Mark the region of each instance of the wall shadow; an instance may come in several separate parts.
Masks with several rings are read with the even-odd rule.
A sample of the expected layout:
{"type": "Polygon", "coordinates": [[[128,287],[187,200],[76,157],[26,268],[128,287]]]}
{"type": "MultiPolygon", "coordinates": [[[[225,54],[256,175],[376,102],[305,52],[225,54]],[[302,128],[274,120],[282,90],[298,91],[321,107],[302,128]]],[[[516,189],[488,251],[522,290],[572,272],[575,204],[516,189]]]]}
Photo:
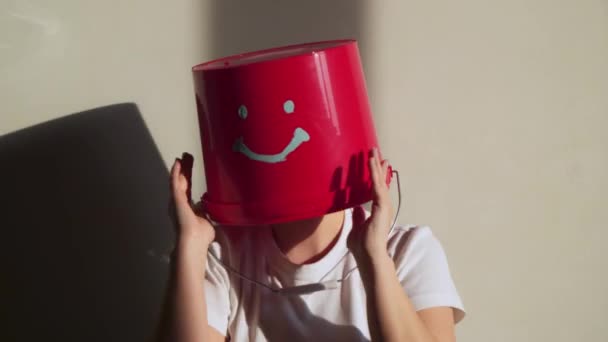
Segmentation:
{"type": "Polygon", "coordinates": [[[135,104],[117,104],[71,115],[31,127],[0,137],[0,214],[2,270],[1,341],[143,341],[151,336],[158,318],[169,266],[158,259],[159,252],[167,250],[173,237],[170,221],[167,214],[168,186],[168,172],[135,104]]]}

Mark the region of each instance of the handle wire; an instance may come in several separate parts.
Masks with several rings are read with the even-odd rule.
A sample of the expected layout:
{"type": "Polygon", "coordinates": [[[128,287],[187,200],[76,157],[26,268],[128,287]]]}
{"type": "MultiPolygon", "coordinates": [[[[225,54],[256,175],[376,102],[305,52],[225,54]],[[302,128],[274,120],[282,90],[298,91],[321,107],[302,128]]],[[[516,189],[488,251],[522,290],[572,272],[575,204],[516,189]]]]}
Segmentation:
{"type": "MultiPolygon", "coordinates": [[[[334,289],[340,286],[338,285],[350,277],[353,272],[358,269],[358,265],[352,268],[340,279],[335,280],[323,281],[324,278],[347,257],[350,252],[348,252],[337,262],[335,266],[326,273],[317,283],[313,283],[285,288],[276,288],[256,280],[244,275],[237,270],[226,264],[212,252],[208,248],[208,254],[218,263],[223,266],[223,268],[239,278],[256,285],[267,289],[274,293],[298,294],[303,292],[320,291],[318,290],[334,289]]],[[[402,202],[402,194],[399,174],[397,170],[390,171],[396,176],[398,196],[398,203],[396,212],[388,236],[390,237],[396,225],[402,202]]]]}

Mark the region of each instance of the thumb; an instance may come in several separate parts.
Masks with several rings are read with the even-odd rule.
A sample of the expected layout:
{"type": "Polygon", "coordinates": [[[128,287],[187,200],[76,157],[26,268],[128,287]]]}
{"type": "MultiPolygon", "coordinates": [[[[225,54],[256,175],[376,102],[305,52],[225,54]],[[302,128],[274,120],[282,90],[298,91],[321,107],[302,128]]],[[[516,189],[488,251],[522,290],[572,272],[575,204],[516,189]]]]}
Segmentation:
{"type": "Polygon", "coordinates": [[[365,211],[362,206],[357,206],[353,208],[353,212],[352,217],[354,226],[359,226],[365,223],[366,217],[365,211]]]}

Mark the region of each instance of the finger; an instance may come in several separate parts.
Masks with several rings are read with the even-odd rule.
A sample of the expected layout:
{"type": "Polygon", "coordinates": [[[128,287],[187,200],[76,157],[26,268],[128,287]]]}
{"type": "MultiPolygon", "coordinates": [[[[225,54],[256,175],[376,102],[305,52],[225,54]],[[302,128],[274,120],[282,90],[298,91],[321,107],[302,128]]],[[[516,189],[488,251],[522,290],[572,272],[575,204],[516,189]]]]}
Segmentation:
{"type": "Polygon", "coordinates": [[[183,164],[181,172],[185,177],[187,182],[186,196],[189,202],[190,200],[191,202],[192,179],[192,172],[193,164],[194,160],[192,155],[188,153],[184,152],[182,155],[182,164],[183,164]]]}
{"type": "Polygon", "coordinates": [[[348,239],[347,243],[349,244],[349,248],[353,248],[350,246],[357,246],[359,241],[363,238],[361,237],[365,230],[365,226],[366,216],[365,212],[362,206],[355,206],[352,213],[353,226],[348,239]]]}
{"type": "Polygon", "coordinates": [[[375,184],[375,171],[374,169],[375,165],[374,156],[372,155],[368,160],[368,168],[370,173],[370,177],[372,181],[372,184],[375,184]]]}
{"type": "Polygon", "coordinates": [[[370,171],[372,175],[372,179],[374,188],[374,191],[378,194],[381,189],[383,176],[382,173],[382,167],[379,158],[377,149],[374,149],[373,156],[370,161],[370,171]]]}
{"type": "Polygon", "coordinates": [[[382,160],[380,156],[379,150],[376,146],[375,151],[375,157],[376,165],[378,169],[381,169],[381,162],[382,160]]]}
{"type": "Polygon", "coordinates": [[[384,175],[382,171],[382,166],[383,161],[381,157],[380,156],[380,152],[376,147],[376,159],[375,157],[376,163],[376,174],[378,178],[377,181],[378,181],[378,185],[381,186],[384,184],[384,179],[385,179],[384,175]]]}
{"type": "Polygon", "coordinates": [[[369,167],[371,175],[372,181],[372,191],[373,199],[374,203],[379,199],[380,193],[379,194],[380,189],[378,185],[379,180],[378,179],[378,172],[375,161],[373,159],[370,159],[370,163],[369,167]]]}
{"type": "Polygon", "coordinates": [[[383,184],[388,187],[388,176],[390,164],[387,158],[382,162],[382,172],[381,179],[384,181],[383,184]]]}
{"type": "Polygon", "coordinates": [[[376,162],[375,157],[371,157],[369,163],[369,167],[372,180],[372,187],[374,192],[374,196],[375,198],[378,193],[378,181],[379,183],[378,168],[376,162]]]}
{"type": "Polygon", "coordinates": [[[177,185],[177,184],[181,169],[181,165],[180,160],[179,158],[176,158],[171,170],[170,178],[170,182],[172,190],[174,190],[177,185]]]}
{"type": "Polygon", "coordinates": [[[378,176],[377,157],[377,151],[375,148],[372,152],[372,155],[369,160],[369,167],[370,173],[374,187],[376,185],[378,176]]]}
{"type": "Polygon", "coordinates": [[[374,201],[377,206],[384,208],[390,206],[389,199],[388,187],[386,183],[386,168],[389,164],[384,162],[382,166],[377,165],[374,167],[376,176],[374,179],[374,201]]]}
{"type": "Polygon", "coordinates": [[[389,211],[391,216],[393,215],[393,207],[390,198],[389,190],[390,176],[390,163],[388,159],[384,159],[382,163],[382,184],[384,201],[387,205],[389,207],[389,211]]]}
{"type": "Polygon", "coordinates": [[[171,190],[174,200],[180,203],[184,202],[189,203],[189,201],[186,195],[185,190],[182,186],[184,181],[185,181],[185,177],[182,172],[182,160],[177,157],[175,163],[171,171],[171,190]]]}

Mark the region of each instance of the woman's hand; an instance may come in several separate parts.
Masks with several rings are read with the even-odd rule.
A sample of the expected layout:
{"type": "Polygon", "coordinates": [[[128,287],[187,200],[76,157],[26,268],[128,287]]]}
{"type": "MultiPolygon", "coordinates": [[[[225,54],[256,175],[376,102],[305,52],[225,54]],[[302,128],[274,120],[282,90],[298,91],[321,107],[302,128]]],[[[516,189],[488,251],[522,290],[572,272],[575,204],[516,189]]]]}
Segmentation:
{"type": "Polygon", "coordinates": [[[373,202],[370,217],[366,219],[363,207],[355,207],[353,213],[353,227],[348,239],[348,245],[350,249],[356,257],[381,257],[387,255],[387,239],[391,226],[393,215],[393,210],[390,201],[389,191],[387,183],[388,169],[389,164],[387,160],[380,161],[378,150],[374,149],[372,156],[369,160],[369,167],[373,184],[373,202]]]}
{"type": "Polygon", "coordinates": [[[215,237],[214,228],[208,220],[196,214],[191,205],[190,196],[192,156],[184,154],[181,159],[176,159],[171,170],[170,181],[171,198],[170,205],[170,213],[174,221],[177,237],[177,243],[173,252],[168,286],[156,341],[161,342],[186,341],[225,341],[224,337],[208,324],[205,290],[206,259],[209,246],[215,237]]]}
{"type": "Polygon", "coordinates": [[[171,199],[170,205],[173,217],[177,235],[177,248],[184,244],[189,248],[193,248],[199,253],[206,253],[209,246],[215,237],[215,230],[211,223],[205,218],[197,214],[193,208],[190,197],[192,157],[188,154],[184,153],[182,159],[176,158],[172,168],[170,177],[171,199]],[[187,158],[191,162],[185,162],[187,158]]]}

